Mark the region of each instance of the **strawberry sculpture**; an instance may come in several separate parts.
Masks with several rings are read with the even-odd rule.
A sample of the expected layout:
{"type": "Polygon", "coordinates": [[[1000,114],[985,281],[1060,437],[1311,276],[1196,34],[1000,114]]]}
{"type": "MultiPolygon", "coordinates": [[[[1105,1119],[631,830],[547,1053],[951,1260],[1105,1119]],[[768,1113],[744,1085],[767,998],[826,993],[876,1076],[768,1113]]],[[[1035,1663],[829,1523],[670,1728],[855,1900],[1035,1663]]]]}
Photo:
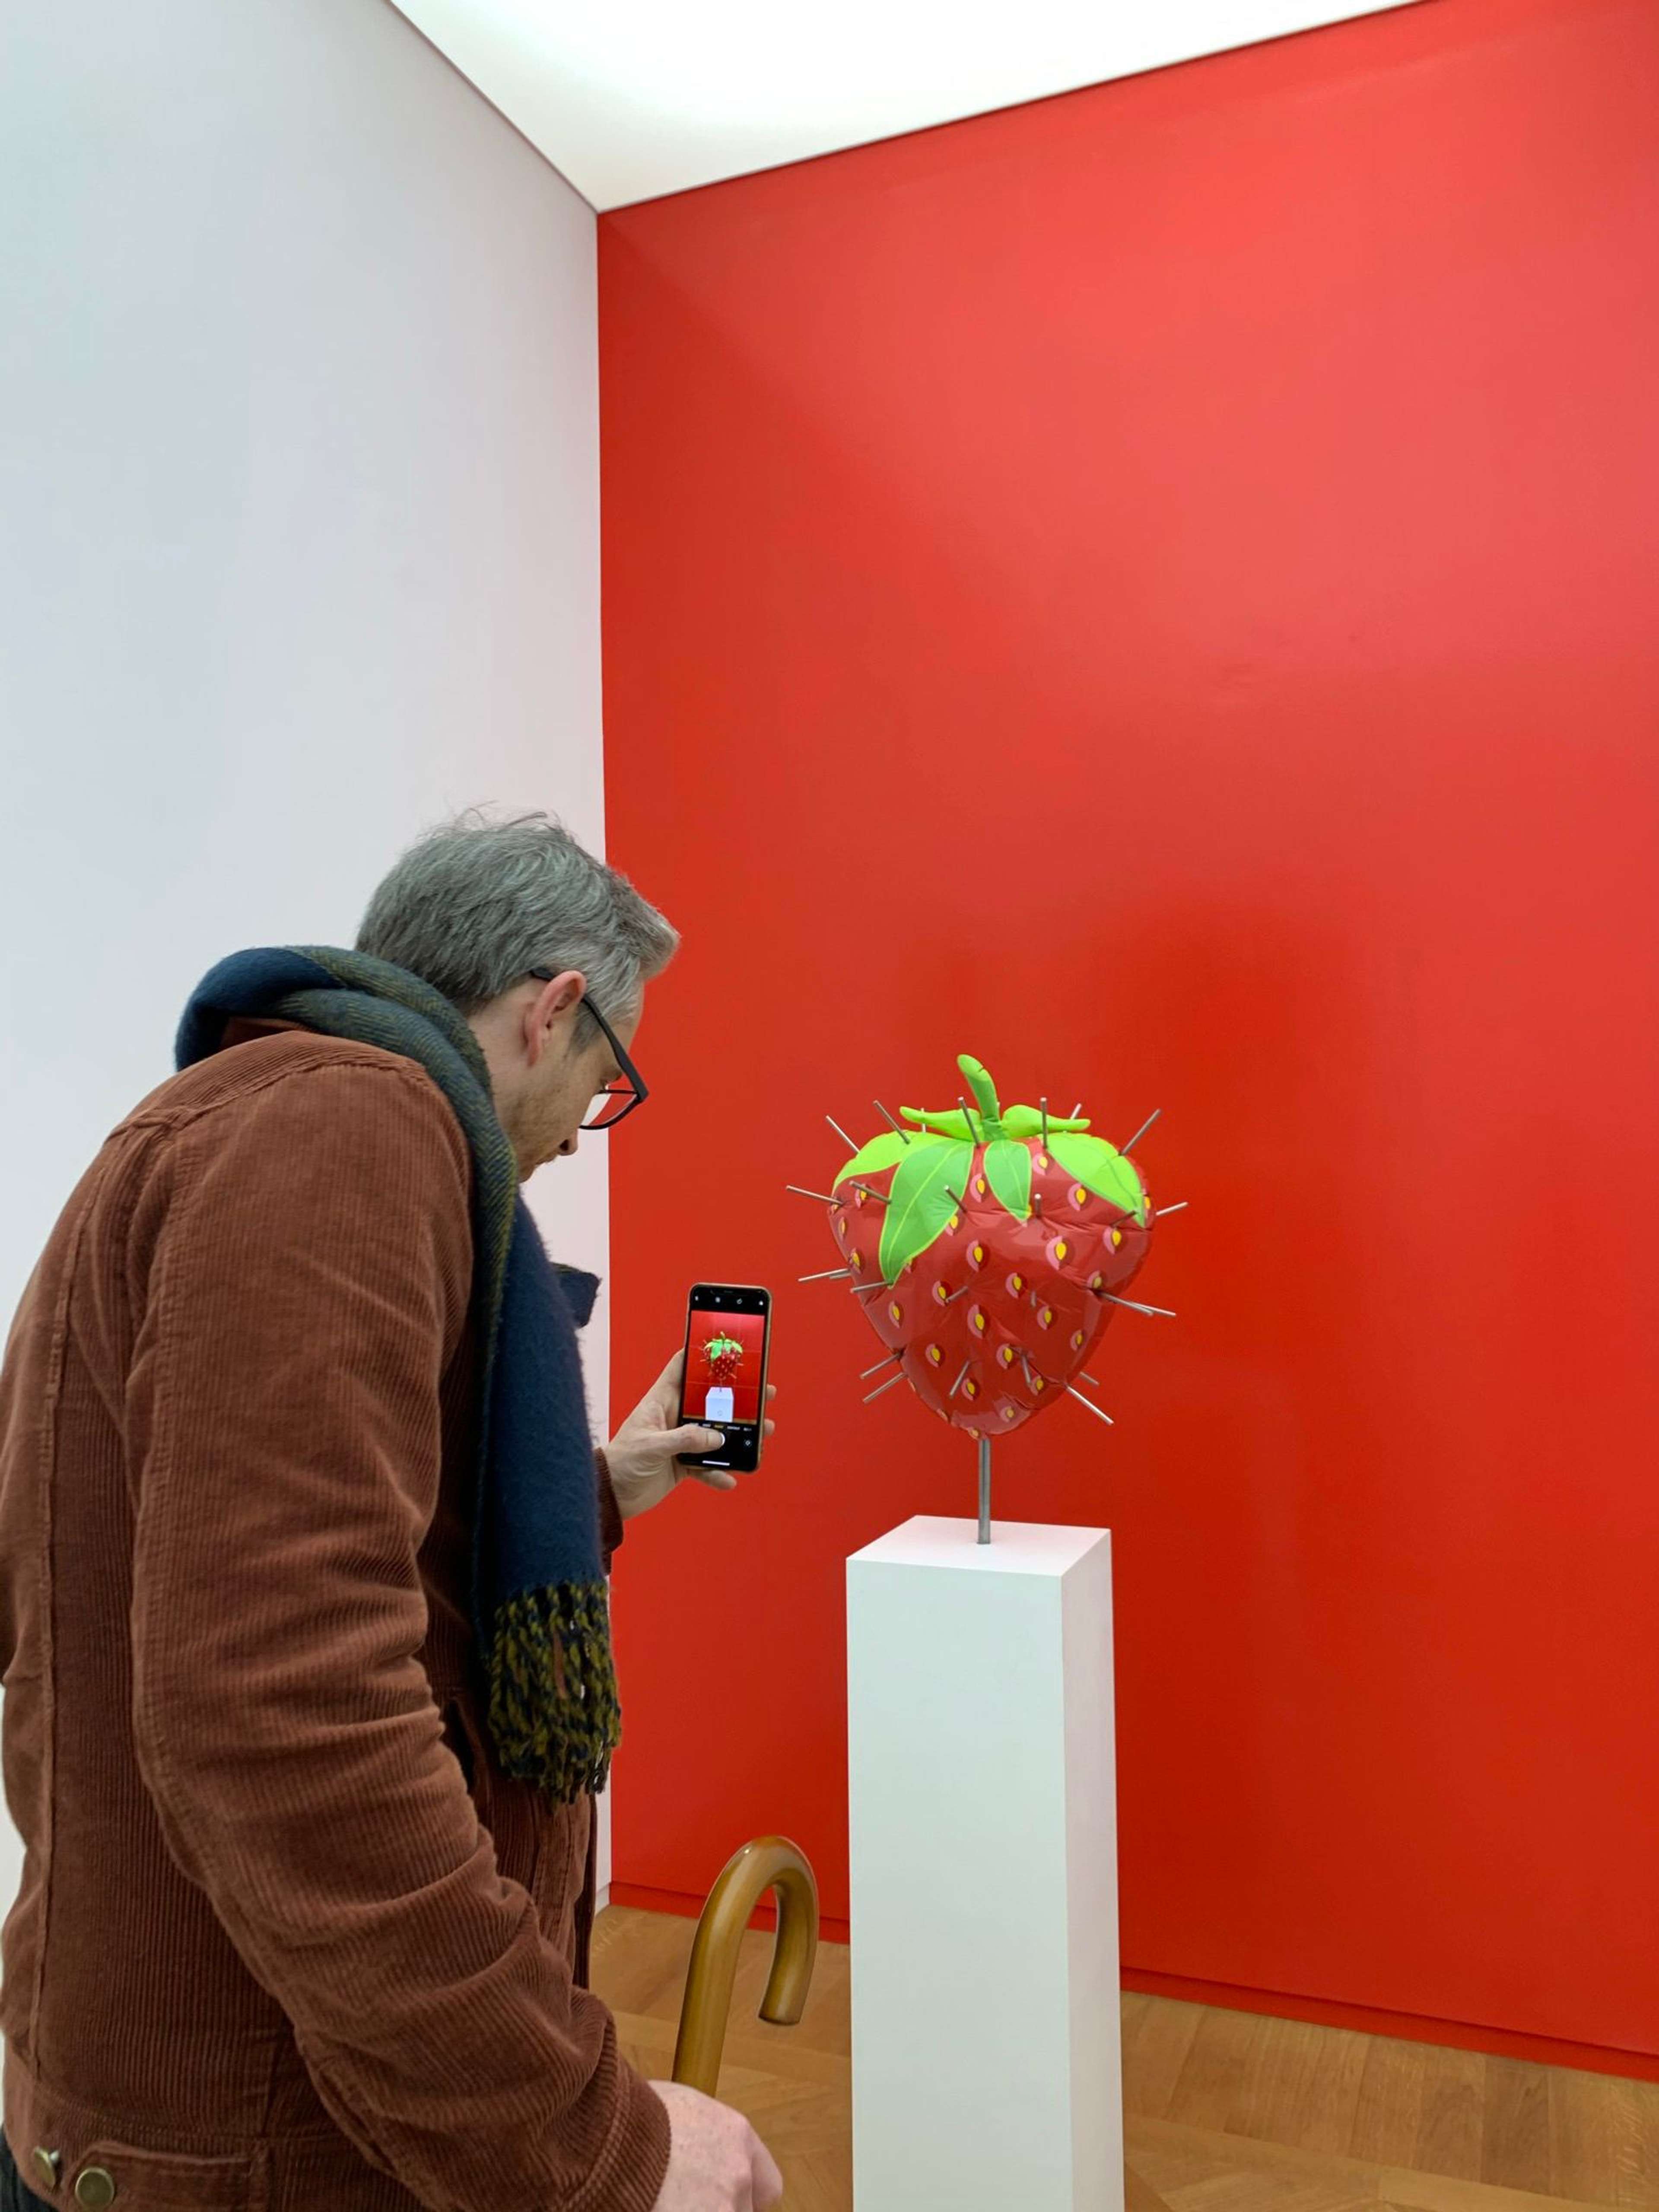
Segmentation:
{"type": "Polygon", "coordinates": [[[855,1293],[902,1376],[941,1419],[983,1439],[1008,1434],[1070,1391],[1113,1313],[1123,1304],[1146,1313],[1164,1311],[1121,1297],[1147,1256],[1153,1215],[1144,1182],[1127,1154],[1090,1133],[1087,1118],[1060,1119],[1024,1104],[1002,1109],[986,1068],[966,1054],[957,1061],[976,1102],[943,1113],[902,1109],[903,1121],[861,1147],[835,1179],[829,1222],[855,1293]]]}
{"type": "Polygon", "coordinates": [[[717,1386],[727,1385],[733,1382],[745,1348],[739,1340],[724,1334],[717,1334],[706,1341],[703,1346],[703,1356],[711,1382],[717,1386]]]}

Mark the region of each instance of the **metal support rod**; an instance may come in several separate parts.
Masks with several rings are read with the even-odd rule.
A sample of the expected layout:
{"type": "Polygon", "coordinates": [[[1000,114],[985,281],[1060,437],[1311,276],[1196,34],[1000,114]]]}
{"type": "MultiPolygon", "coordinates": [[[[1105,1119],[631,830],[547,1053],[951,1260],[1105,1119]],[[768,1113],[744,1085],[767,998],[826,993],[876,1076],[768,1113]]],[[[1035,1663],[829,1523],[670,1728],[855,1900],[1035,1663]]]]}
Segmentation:
{"type": "Polygon", "coordinates": [[[1155,1216],[1160,1218],[1164,1215],[1188,1208],[1188,1201],[1179,1201],[1155,1208],[1155,1216]]]}
{"type": "Polygon", "coordinates": [[[815,1192],[796,1186],[786,1186],[787,1190],[795,1194],[803,1194],[823,1203],[838,1206],[843,1206],[847,1201],[832,1194],[815,1192]]]}
{"type": "Polygon", "coordinates": [[[978,1445],[979,1499],[979,1520],[978,1543],[988,1546],[991,1540],[991,1438],[981,1433],[978,1445]]]}
{"type": "Polygon", "coordinates": [[[855,1156],[860,1148],[835,1120],[826,1113],[825,1119],[830,1127],[847,1146],[855,1156]]]}
{"type": "Polygon", "coordinates": [[[797,1279],[802,1283],[822,1279],[830,1279],[852,1276],[854,1272],[849,1266],[805,1275],[797,1279]]]}

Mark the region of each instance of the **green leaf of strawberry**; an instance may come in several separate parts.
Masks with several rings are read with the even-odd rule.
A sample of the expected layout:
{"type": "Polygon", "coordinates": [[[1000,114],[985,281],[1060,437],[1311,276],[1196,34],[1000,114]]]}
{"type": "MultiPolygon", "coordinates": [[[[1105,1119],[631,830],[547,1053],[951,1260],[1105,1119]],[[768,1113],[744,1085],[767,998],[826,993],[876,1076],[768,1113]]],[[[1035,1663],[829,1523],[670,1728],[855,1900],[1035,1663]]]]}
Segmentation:
{"type": "Polygon", "coordinates": [[[889,1130],[879,1134],[865,1145],[839,1172],[835,1180],[836,1187],[850,1177],[866,1177],[894,1165],[904,1154],[909,1144],[930,1141],[925,1138],[907,1139],[895,1131],[889,1130]]]}
{"type": "Polygon", "coordinates": [[[933,1113],[902,1106],[900,1114],[915,1129],[959,1141],[977,1142],[977,1128],[961,1109],[933,1113]]]}
{"type": "Polygon", "coordinates": [[[1089,1117],[1073,1119],[1048,1115],[1046,1118],[1040,1109],[1021,1104],[1004,1109],[1001,1118],[1005,1133],[1010,1138],[1023,1140],[1043,1136],[1045,1127],[1049,1133],[1087,1131],[1092,1126],[1089,1117]]]}
{"type": "Polygon", "coordinates": [[[890,1188],[880,1244],[879,1262],[884,1279],[891,1284],[911,1260],[932,1245],[958,1209],[967,1176],[971,1173],[974,1151],[969,1144],[912,1142],[899,1161],[890,1188]]]}
{"type": "Polygon", "coordinates": [[[1133,1164],[1105,1141],[1089,1136],[1062,1134],[1051,1136],[1048,1148],[1054,1158],[1086,1189],[1109,1200],[1144,1226],[1146,1219],[1146,1197],[1133,1164]]]}
{"type": "Polygon", "coordinates": [[[1027,1143],[1004,1138],[992,1140],[985,1150],[984,1173],[991,1190],[1011,1214],[1024,1221],[1031,1213],[1032,1157],[1027,1143]]]}

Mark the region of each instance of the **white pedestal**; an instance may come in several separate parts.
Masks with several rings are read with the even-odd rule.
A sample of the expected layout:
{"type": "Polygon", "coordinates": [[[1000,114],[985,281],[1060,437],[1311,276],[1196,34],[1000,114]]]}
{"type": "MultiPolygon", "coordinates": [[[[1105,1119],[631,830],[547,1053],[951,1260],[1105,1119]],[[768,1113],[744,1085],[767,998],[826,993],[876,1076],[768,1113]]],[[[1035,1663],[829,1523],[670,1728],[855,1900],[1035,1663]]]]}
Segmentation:
{"type": "Polygon", "coordinates": [[[849,1559],[848,1570],[854,2203],[857,2212],[1120,2212],[1123,2203],[1110,1554],[1107,1531],[1000,1522],[981,1547],[974,1521],[917,1517],[849,1559]]]}

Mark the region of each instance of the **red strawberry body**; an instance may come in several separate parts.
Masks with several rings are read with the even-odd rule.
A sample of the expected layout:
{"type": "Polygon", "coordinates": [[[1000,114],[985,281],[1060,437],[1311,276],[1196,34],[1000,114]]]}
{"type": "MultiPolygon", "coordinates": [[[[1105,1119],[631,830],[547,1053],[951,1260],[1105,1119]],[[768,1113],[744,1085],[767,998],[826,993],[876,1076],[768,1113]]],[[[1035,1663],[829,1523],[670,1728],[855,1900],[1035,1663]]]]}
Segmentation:
{"type": "MultiPolygon", "coordinates": [[[[999,1117],[909,1115],[933,1127],[981,1128],[998,1150],[1000,1183],[1023,1197],[1015,1146],[1022,1145],[1030,1159],[1029,1213],[1016,1213],[993,1182],[986,1144],[957,1140],[935,1156],[945,1193],[935,1209],[949,1217],[888,1280],[881,1252],[889,1214],[902,1210],[894,1184],[923,1164],[890,1143],[878,1146],[896,1156],[880,1165],[860,1166],[872,1146],[840,1177],[830,1224],[872,1327],[923,1401],[957,1427],[978,1434],[1006,1435],[1059,1396],[1086,1363],[1115,1309],[1106,1293],[1121,1293],[1136,1275],[1148,1251],[1152,1210],[1137,1175],[1112,1170],[1112,1184],[1137,1203],[1123,1204],[1085,1185],[1039,1136],[1011,1139],[999,1117]]],[[[1066,1123],[1055,1141],[1065,1149],[1082,1124],[1066,1123]]],[[[1091,1140],[1091,1160],[1112,1150],[1091,1140]]],[[[996,1106],[987,1077],[981,1096],[996,1106]]]]}

